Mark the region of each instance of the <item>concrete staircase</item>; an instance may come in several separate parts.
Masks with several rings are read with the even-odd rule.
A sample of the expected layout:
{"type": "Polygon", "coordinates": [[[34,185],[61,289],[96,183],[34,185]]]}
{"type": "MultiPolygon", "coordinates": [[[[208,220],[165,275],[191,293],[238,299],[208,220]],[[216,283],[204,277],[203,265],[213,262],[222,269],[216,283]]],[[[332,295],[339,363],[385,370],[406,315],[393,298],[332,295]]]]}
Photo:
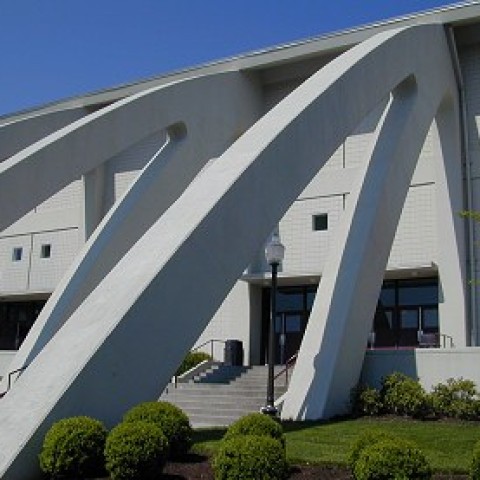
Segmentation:
{"type": "MultiPolygon", "coordinates": [[[[265,405],[268,371],[267,366],[255,366],[251,367],[237,366],[230,366],[217,363],[210,365],[207,369],[191,378],[176,384],[170,384],[160,398],[160,400],[168,401],[180,407],[189,417],[193,427],[227,426],[242,416],[252,412],[257,412],[265,405]]],[[[284,376],[275,380],[275,398],[281,396],[286,390],[284,376]]],[[[279,372],[281,367],[276,367],[275,373],[279,372]]]]}

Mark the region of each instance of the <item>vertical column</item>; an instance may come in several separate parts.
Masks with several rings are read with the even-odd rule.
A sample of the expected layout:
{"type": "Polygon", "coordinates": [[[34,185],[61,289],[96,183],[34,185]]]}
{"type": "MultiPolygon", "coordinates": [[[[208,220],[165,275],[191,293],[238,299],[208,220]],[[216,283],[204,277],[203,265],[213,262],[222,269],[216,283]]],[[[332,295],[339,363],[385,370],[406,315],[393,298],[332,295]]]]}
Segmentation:
{"type": "Polygon", "coordinates": [[[418,157],[435,112],[432,102],[425,101],[414,82],[406,81],[404,85],[397,88],[376,141],[371,157],[360,177],[357,185],[353,187],[346,210],[337,230],[337,237],[332,245],[299,354],[297,363],[282,411],[282,418],[312,419],[329,417],[348,410],[350,390],[358,381],[377,300],[392,243],[418,157]]]}
{"type": "Polygon", "coordinates": [[[80,233],[82,241],[86,241],[101,221],[104,215],[105,175],[105,162],[98,167],[86,173],[83,177],[83,191],[84,195],[83,208],[83,222],[80,223],[83,225],[83,232],[80,233]]]}
{"type": "Polygon", "coordinates": [[[439,303],[440,332],[452,336],[455,346],[459,347],[466,346],[469,342],[466,324],[466,313],[465,306],[467,280],[465,272],[466,257],[464,231],[464,221],[458,213],[463,210],[463,196],[459,122],[458,107],[453,98],[443,103],[436,117],[437,130],[434,139],[436,166],[437,229],[438,233],[439,303]]]}

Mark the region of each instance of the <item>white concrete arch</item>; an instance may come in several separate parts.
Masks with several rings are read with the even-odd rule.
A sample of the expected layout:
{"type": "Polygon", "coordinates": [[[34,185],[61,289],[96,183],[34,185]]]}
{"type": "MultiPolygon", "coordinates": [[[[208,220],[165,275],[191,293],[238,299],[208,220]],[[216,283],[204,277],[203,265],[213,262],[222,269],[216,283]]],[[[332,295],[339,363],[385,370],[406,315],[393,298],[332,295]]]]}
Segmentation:
{"type": "MultiPolygon", "coordinates": [[[[209,159],[217,155],[259,117],[260,104],[255,84],[239,73],[221,74],[218,79],[211,79],[212,85],[205,91],[205,79],[184,82],[196,88],[183,88],[183,84],[175,85],[173,101],[163,101],[161,116],[167,131],[167,142],[147,164],[134,183],[103,219],[52,294],[9,367],[9,371],[14,371],[30,363],[66,320],[118,262],[129,249],[178,197],[209,159]],[[185,122],[168,125],[172,118],[184,118],[185,122]],[[202,102],[195,101],[190,95],[201,96],[202,102]],[[204,141],[208,129],[208,142],[204,141]],[[187,131],[187,122],[192,128],[187,131]],[[175,97],[180,97],[181,101],[175,101],[175,97]]],[[[81,161],[84,154],[82,148],[71,162],[81,161]]],[[[64,140],[71,143],[75,140],[66,135],[64,140]]],[[[94,131],[95,136],[99,137],[103,133],[94,131]]],[[[163,87],[161,93],[164,95],[168,87],[163,87]]],[[[3,382],[4,389],[7,383],[6,377],[3,382]]]]}
{"type": "MultiPolygon", "coordinates": [[[[184,122],[189,135],[199,139],[199,147],[210,149],[204,142],[213,135],[215,144],[217,131],[222,133],[228,125],[232,130],[228,139],[218,140],[212,153],[203,162],[213,155],[218,155],[250,125],[251,121],[241,121],[243,101],[250,110],[251,102],[247,100],[256,93],[252,83],[247,77],[237,72],[224,72],[211,77],[198,77],[150,89],[128,97],[71,123],[32,144],[0,163],[0,204],[10,206],[0,214],[0,230],[4,229],[40,203],[83,174],[91,171],[113,156],[161,129],[184,122]],[[22,187],[26,184],[30,185],[28,191],[22,187]],[[231,114],[234,109],[238,116],[231,114]]],[[[203,158],[201,154],[194,158],[203,158]]]]}
{"type": "Polygon", "coordinates": [[[0,118],[0,162],[17,153],[24,148],[67,125],[89,114],[85,107],[76,107],[70,109],[44,113],[33,112],[25,118],[3,123],[0,118]]]}
{"type": "MultiPolygon", "coordinates": [[[[451,86],[451,65],[443,28],[436,24],[382,33],[353,48],[314,75],[248,130],[183,193],[123,256],[37,356],[3,401],[0,413],[0,474],[5,480],[34,478],[37,470],[36,455],[44,433],[52,422],[64,416],[82,413],[96,416],[111,424],[131,405],[154,396],[167,381],[185,353],[199,335],[234,283],[289,206],[344,139],[380,100],[395,90],[409,78],[414,78],[417,87],[413,93],[421,100],[410,101],[410,89],[405,101],[393,102],[385,131],[405,135],[411,127],[406,120],[424,125],[424,117],[433,117],[439,101],[451,86]],[[160,386],[151,376],[141,374],[145,369],[158,373],[160,386]],[[133,347],[137,354],[128,364],[123,361],[133,347]],[[433,78],[432,89],[424,89],[424,79],[433,78]]],[[[377,146],[376,158],[381,159],[382,148],[391,149],[385,137],[377,146]]],[[[304,389],[302,393],[314,402],[318,393],[312,395],[304,389]]],[[[416,145],[405,145],[409,159],[416,145]]],[[[408,174],[407,167],[399,183],[403,185],[408,174]]],[[[357,291],[349,299],[358,305],[357,291]]],[[[401,194],[393,199],[397,208],[401,194]]],[[[392,145],[396,156],[399,144],[392,145]]],[[[372,195],[370,186],[365,193],[372,195]]]]}
{"type": "Polygon", "coordinates": [[[461,226],[452,222],[452,207],[461,202],[461,179],[458,114],[455,97],[455,83],[448,70],[441,73],[442,82],[435,86],[425,78],[419,78],[418,82],[410,81],[396,89],[370,158],[356,186],[350,194],[348,204],[329,253],[329,258],[318,289],[315,301],[290,385],[283,404],[282,418],[306,419],[326,418],[349,411],[350,392],[359,379],[369,333],[393,240],[418,157],[431,124],[440,109],[448,119],[449,129],[444,141],[445,147],[441,171],[449,170],[450,180],[437,178],[437,186],[449,201],[446,223],[442,223],[443,250],[446,254],[441,258],[440,279],[445,278],[443,270],[448,269],[449,278],[445,282],[443,308],[455,312],[455,320],[462,325],[458,338],[465,340],[465,277],[462,267],[463,236],[461,226]],[[450,106],[448,111],[439,108],[441,104],[450,106]],[[429,95],[422,94],[428,89],[429,95]]]}

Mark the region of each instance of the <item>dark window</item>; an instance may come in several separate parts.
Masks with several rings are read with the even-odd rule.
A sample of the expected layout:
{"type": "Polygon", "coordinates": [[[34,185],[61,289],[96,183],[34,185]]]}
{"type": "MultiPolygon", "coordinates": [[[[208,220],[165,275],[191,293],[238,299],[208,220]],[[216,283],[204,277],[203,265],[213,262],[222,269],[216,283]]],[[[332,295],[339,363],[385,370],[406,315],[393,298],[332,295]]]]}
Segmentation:
{"type": "Polygon", "coordinates": [[[43,244],[41,247],[41,258],[50,258],[51,256],[51,245],[49,244],[43,244]]]}
{"type": "Polygon", "coordinates": [[[312,226],[314,231],[323,231],[328,230],[328,214],[316,214],[318,215],[313,215],[312,220],[312,226]]]}
{"type": "Polygon", "coordinates": [[[20,346],[44,305],[46,301],[39,301],[13,302],[0,302],[0,350],[17,350],[20,346]]]}
{"type": "Polygon", "coordinates": [[[409,282],[408,284],[402,286],[399,290],[399,305],[409,305],[432,304],[438,304],[438,285],[419,283],[413,284],[409,282]]]}
{"type": "Polygon", "coordinates": [[[396,302],[395,299],[395,288],[391,287],[386,287],[384,286],[381,291],[380,296],[380,301],[383,306],[386,307],[394,306],[396,302]]]}
{"type": "Polygon", "coordinates": [[[293,287],[295,288],[285,288],[277,290],[277,311],[281,312],[284,311],[296,311],[303,310],[304,306],[304,296],[303,289],[293,287]]]}
{"type": "Polygon", "coordinates": [[[423,323],[422,327],[423,331],[430,332],[438,332],[439,325],[438,312],[438,308],[433,307],[427,308],[429,307],[423,309],[423,323]]]}
{"type": "Polygon", "coordinates": [[[21,247],[15,247],[14,249],[13,247],[12,257],[12,261],[21,261],[23,252],[23,248],[21,247]]]}
{"type": "Polygon", "coordinates": [[[374,320],[375,347],[413,347],[418,346],[418,341],[422,333],[439,334],[438,317],[438,281],[435,277],[425,279],[406,279],[390,281],[385,281],[382,288],[374,320]]]}

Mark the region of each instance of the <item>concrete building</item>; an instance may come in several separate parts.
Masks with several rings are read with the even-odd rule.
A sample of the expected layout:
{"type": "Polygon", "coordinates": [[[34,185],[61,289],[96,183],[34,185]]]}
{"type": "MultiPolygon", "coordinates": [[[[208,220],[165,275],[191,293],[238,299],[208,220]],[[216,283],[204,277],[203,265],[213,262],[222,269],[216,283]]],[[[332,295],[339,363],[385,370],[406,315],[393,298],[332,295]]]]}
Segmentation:
{"type": "MultiPolygon", "coordinates": [[[[479,355],[478,297],[475,282],[480,275],[475,243],[479,231],[474,221],[458,216],[462,210],[480,210],[478,118],[480,110],[480,3],[465,3],[263,51],[53,104],[0,119],[0,201],[4,206],[0,220],[0,367],[3,374],[28,366],[0,404],[0,468],[2,479],[35,478],[35,452],[47,427],[57,418],[80,413],[97,416],[112,424],[129,405],[157,396],[188,349],[214,339],[241,339],[246,364],[265,363],[271,275],[262,250],[274,230],[287,248],[280,272],[276,333],[278,362],[298,353],[297,366],[283,404],[284,418],[324,418],[345,410],[350,388],[362,377],[374,381],[394,367],[419,376],[427,387],[450,376],[465,376],[480,382],[480,374],[472,368],[479,355]]],[[[215,343],[215,357],[223,357],[223,344],[215,343]]]]}

